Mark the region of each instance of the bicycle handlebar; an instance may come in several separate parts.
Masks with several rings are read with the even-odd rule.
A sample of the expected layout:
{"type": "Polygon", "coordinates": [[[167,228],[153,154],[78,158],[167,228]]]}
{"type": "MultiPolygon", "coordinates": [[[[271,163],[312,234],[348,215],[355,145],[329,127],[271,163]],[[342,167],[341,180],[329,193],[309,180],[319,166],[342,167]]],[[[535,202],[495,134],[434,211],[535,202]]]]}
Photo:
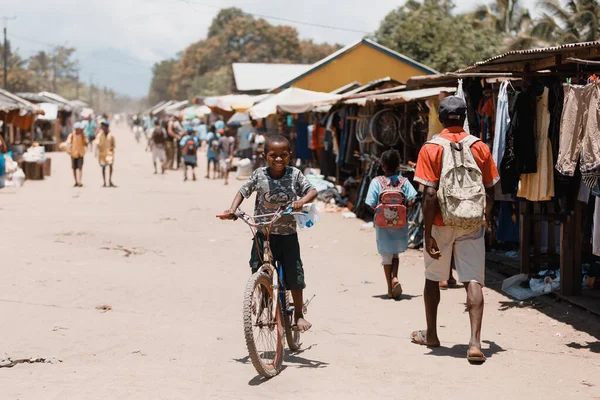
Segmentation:
{"type": "Polygon", "coordinates": [[[279,208],[278,212],[267,214],[261,215],[257,215],[253,217],[247,214],[243,211],[239,209],[235,212],[228,215],[222,214],[215,216],[218,218],[229,217],[234,216],[242,220],[248,225],[252,227],[258,227],[267,226],[275,222],[275,221],[283,216],[290,215],[306,215],[308,212],[294,212],[291,207],[290,203],[279,208]],[[255,222],[255,219],[267,218],[268,217],[272,217],[269,221],[261,222],[255,222]]]}

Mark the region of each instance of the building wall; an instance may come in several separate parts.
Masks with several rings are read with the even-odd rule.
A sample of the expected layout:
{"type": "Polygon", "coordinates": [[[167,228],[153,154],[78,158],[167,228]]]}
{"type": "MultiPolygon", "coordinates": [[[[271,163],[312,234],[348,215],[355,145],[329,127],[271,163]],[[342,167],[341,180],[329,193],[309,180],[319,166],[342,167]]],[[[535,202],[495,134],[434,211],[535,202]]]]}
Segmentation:
{"type": "Polygon", "coordinates": [[[406,82],[410,77],[428,74],[426,72],[413,66],[366,45],[362,44],[326,65],[293,83],[291,86],[314,91],[329,92],[354,81],[358,81],[362,84],[388,76],[400,82],[406,82]]]}

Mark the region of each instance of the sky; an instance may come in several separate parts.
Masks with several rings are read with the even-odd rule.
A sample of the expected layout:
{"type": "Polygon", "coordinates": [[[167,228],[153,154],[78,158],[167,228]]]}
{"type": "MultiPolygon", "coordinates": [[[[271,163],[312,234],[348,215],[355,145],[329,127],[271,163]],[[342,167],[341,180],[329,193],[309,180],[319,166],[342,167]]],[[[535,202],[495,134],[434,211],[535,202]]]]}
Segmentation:
{"type": "MultiPolygon", "coordinates": [[[[346,45],[361,39],[366,34],[355,31],[374,32],[387,13],[402,4],[401,0],[215,0],[2,0],[1,16],[11,17],[16,16],[16,20],[8,22],[8,38],[23,56],[27,57],[40,50],[48,50],[54,45],[76,46],[81,68],[80,75],[82,80],[111,88],[118,93],[135,97],[145,96],[149,89],[152,65],[156,62],[174,56],[188,45],[205,37],[211,21],[221,8],[236,6],[250,13],[348,29],[338,30],[265,18],[273,24],[287,24],[297,28],[300,38],[339,43],[346,45]]],[[[468,10],[486,0],[455,0],[458,12],[468,10]]],[[[526,6],[532,6],[535,0],[524,0],[526,6]]]]}

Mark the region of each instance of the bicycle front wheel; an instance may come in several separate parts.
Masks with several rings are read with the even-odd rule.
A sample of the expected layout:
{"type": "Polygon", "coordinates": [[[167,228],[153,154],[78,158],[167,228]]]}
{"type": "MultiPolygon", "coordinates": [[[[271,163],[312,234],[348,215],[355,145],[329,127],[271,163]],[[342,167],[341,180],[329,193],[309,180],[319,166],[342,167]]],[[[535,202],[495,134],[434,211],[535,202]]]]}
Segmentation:
{"type": "Polygon", "coordinates": [[[280,372],[283,360],[283,331],[280,308],[277,300],[274,296],[271,279],[268,275],[259,272],[252,275],[248,282],[244,296],[243,317],[245,338],[250,359],[257,372],[262,376],[267,378],[275,376],[280,372]]]}

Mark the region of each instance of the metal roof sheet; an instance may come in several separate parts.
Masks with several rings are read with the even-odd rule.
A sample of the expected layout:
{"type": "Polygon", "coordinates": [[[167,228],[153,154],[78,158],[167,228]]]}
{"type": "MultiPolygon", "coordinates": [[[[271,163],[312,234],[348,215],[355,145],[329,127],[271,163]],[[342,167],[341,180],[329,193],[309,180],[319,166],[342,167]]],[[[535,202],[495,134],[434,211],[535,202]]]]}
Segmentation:
{"type": "Polygon", "coordinates": [[[342,102],[345,104],[355,104],[363,106],[367,104],[367,102],[371,102],[378,103],[376,102],[395,103],[405,103],[417,100],[425,99],[439,95],[442,92],[447,92],[452,93],[456,91],[456,87],[439,87],[435,88],[431,88],[407,91],[378,94],[368,96],[359,98],[349,99],[342,102]]]}
{"type": "Polygon", "coordinates": [[[232,65],[235,82],[237,90],[241,92],[250,91],[267,91],[278,87],[282,84],[298,75],[303,73],[312,66],[309,64],[280,64],[258,63],[233,63],[232,65]]]}
{"type": "Polygon", "coordinates": [[[476,70],[480,67],[489,65],[521,61],[546,57],[555,54],[559,54],[581,49],[592,48],[600,48],[600,41],[595,41],[591,42],[584,42],[567,44],[545,48],[539,48],[524,50],[519,50],[511,51],[493,57],[457,71],[458,73],[476,70]]]}

